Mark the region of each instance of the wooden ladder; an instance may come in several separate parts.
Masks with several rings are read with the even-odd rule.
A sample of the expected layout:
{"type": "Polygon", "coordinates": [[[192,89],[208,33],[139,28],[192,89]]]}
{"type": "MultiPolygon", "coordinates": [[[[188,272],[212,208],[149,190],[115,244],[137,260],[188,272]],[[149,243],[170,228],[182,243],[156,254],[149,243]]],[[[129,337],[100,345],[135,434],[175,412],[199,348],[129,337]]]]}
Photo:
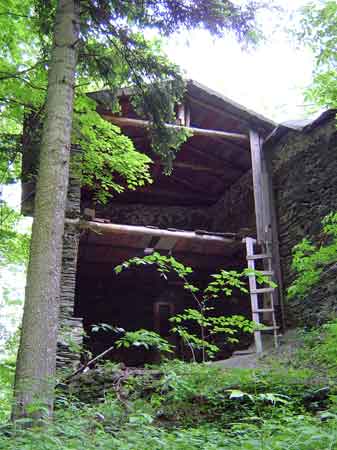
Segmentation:
{"type": "MultiPolygon", "coordinates": [[[[251,302],[252,320],[264,326],[254,332],[254,336],[256,349],[256,353],[263,353],[263,348],[262,333],[265,331],[273,331],[275,349],[279,346],[279,336],[278,332],[279,328],[277,325],[275,311],[275,288],[269,286],[267,287],[258,288],[255,274],[249,275],[249,286],[251,302]],[[271,325],[265,326],[260,317],[265,313],[270,313],[271,317],[271,325]]],[[[257,242],[255,239],[248,237],[243,240],[246,245],[248,268],[254,271],[257,270],[255,264],[258,260],[263,262],[263,270],[258,271],[272,280],[274,273],[272,269],[272,256],[267,244],[265,253],[255,254],[255,246],[257,242]]]]}

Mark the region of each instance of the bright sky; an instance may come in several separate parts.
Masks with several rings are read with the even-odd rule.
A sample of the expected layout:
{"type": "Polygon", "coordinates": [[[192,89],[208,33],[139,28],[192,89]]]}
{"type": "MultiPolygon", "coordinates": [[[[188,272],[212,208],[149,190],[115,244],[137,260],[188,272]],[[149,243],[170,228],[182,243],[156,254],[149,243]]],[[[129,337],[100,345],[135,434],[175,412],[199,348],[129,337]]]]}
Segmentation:
{"type": "Polygon", "coordinates": [[[198,31],[174,37],[166,47],[166,51],[171,59],[184,69],[188,78],[192,78],[244,105],[277,121],[285,121],[291,119],[303,117],[305,113],[302,91],[310,84],[313,65],[313,58],[311,52],[307,49],[296,48],[282,28],[290,25],[289,14],[308,2],[308,0],[275,0],[277,4],[287,9],[288,12],[278,13],[274,11],[264,13],[259,17],[267,37],[266,43],[261,43],[256,50],[245,51],[241,49],[238,43],[231,37],[215,40],[207,32],[198,31]]]}

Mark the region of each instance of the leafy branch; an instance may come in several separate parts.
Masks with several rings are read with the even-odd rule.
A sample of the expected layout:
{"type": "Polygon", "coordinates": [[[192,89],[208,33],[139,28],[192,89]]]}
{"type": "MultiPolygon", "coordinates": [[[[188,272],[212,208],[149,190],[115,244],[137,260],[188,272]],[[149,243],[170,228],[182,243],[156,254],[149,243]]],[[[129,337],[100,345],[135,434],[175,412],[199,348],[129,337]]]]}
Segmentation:
{"type": "MultiPolygon", "coordinates": [[[[241,272],[221,270],[218,274],[212,275],[212,280],[203,291],[189,281],[188,277],[193,273],[193,269],[181,263],[171,256],[166,256],[155,252],[142,258],[135,257],[114,268],[117,274],[133,266],[139,267],[149,265],[155,265],[160,276],[167,280],[170,273],[175,273],[183,282],[183,287],[193,298],[196,308],[188,308],[181,314],[176,315],[169,320],[173,323],[172,332],[176,333],[187,345],[195,362],[197,358],[195,350],[200,350],[203,362],[208,357],[212,358],[220,349],[214,342],[215,335],[221,335],[226,342],[237,343],[239,332],[252,333],[256,328],[256,324],[240,315],[214,316],[214,307],[210,306],[210,301],[231,296],[234,289],[247,294],[246,277],[252,274],[252,270],[245,270],[241,272]],[[200,336],[190,331],[190,325],[199,326],[200,336]]],[[[256,271],[257,281],[274,287],[276,285],[260,272],[256,271]]]]}

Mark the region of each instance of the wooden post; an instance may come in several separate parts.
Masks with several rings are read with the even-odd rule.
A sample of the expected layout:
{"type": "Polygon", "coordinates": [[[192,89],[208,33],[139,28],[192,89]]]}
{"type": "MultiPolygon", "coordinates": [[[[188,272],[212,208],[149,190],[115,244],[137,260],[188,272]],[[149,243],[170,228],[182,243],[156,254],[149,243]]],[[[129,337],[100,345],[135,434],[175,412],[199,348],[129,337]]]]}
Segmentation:
{"type": "Polygon", "coordinates": [[[185,107],[184,103],[180,104],[179,104],[177,108],[177,122],[176,120],[177,125],[184,126],[186,125],[185,112],[185,107]]]}
{"type": "Polygon", "coordinates": [[[260,244],[264,244],[271,241],[271,229],[272,225],[271,214],[271,198],[269,190],[270,189],[269,176],[267,167],[262,148],[262,140],[258,133],[252,130],[250,132],[251,156],[253,180],[256,219],[257,235],[257,239],[260,244]]]}
{"type": "Polygon", "coordinates": [[[273,269],[275,273],[274,279],[278,286],[278,291],[275,291],[275,304],[281,304],[282,310],[282,278],[280,260],[278,238],[277,222],[272,181],[272,169],[271,162],[263,149],[263,140],[256,131],[250,130],[251,155],[253,179],[257,236],[258,241],[262,246],[264,252],[271,252],[272,256],[273,269]]]}

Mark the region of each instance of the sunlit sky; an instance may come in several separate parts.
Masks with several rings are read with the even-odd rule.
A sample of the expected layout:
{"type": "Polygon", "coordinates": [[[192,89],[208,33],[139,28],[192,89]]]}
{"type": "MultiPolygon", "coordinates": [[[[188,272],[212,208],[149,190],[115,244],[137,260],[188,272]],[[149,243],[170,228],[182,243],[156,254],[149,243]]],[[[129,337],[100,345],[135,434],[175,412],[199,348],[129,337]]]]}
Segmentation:
{"type": "Polygon", "coordinates": [[[284,29],[291,26],[289,15],[309,1],[307,0],[276,0],[275,3],[288,11],[281,12],[271,11],[260,14],[260,21],[266,36],[266,41],[259,44],[255,50],[243,51],[233,37],[214,40],[207,32],[198,30],[171,38],[165,49],[170,58],[183,68],[188,78],[192,78],[225,95],[238,102],[279,122],[302,117],[307,114],[304,107],[303,90],[311,84],[313,65],[313,57],[309,49],[298,48],[284,29]]]}

